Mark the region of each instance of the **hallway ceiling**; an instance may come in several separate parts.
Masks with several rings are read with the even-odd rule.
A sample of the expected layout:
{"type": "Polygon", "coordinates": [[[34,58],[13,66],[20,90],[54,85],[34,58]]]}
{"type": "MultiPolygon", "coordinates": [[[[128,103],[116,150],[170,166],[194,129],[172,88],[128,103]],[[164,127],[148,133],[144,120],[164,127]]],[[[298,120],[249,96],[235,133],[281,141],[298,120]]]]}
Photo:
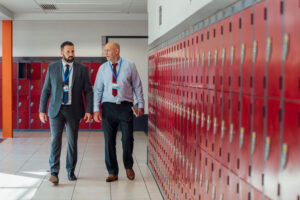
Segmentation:
{"type": "Polygon", "coordinates": [[[147,0],[0,0],[0,20],[6,19],[21,20],[147,20],[147,0]]]}

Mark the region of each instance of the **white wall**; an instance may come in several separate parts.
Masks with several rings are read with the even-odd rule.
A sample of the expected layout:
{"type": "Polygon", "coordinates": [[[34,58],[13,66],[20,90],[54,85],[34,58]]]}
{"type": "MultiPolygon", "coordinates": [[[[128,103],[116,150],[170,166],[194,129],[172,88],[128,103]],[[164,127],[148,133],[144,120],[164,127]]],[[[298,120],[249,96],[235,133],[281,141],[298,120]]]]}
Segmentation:
{"type": "Polygon", "coordinates": [[[148,45],[160,39],[162,43],[167,39],[181,33],[202,20],[214,14],[219,10],[224,8],[229,5],[239,0],[148,0],[148,29],[149,31],[148,36],[149,36],[148,45]],[[159,25],[159,6],[162,6],[162,23],[163,24],[159,25]],[[160,38],[166,34],[169,34],[168,37],[160,38]]]}
{"type": "MultiPolygon", "coordinates": [[[[102,53],[102,42],[101,40],[102,36],[117,35],[147,35],[147,21],[13,21],[13,57],[26,57],[59,56],[59,46],[64,40],[69,40],[75,43],[75,56],[88,57],[100,56],[102,53]]],[[[2,56],[2,39],[1,42],[1,50],[0,52],[2,56]]],[[[2,36],[2,27],[1,25],[0,32],[2,36]]]]}

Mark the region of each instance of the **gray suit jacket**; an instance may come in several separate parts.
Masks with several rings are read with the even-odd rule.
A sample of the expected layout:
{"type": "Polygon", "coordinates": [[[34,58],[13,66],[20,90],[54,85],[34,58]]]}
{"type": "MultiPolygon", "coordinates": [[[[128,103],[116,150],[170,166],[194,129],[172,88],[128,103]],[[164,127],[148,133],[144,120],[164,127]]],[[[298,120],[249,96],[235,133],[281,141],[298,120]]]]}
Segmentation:
{"type": "MultiPolygon", "coordinates": [[[[73,65],[72,88],[72,106],[72,114],[74,118],[79,119],[83,117],[85,112],[87,113],[92,113],[93,105],[93,92],[90,81],[88,70],[85,66],[81,64],[74,61],[73,65]],[[85,100],[86,106],[86,112],[85,110],[83,101],[85,100]]],[[[41,93],[39,111],[40,112],[46,113],[46,109],[48,100],[51,94],[50,101],[48,111],[49,118],[55,118],[59,112],[63,99],[63,85],[64,85],[62,77],[62,59],[49,65],[46,76],[43,88],[41,93]]]]}

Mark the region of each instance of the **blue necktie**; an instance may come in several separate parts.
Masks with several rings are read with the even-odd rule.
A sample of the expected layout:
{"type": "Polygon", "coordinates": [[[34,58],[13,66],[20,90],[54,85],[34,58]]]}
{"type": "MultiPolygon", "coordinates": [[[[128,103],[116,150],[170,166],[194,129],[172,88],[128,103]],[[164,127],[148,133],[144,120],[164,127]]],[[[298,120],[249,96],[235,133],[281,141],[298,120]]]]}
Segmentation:
{"type": "MultiPolygon", "coordinates": [[[[64,85],[69,85],[69,77],[67,77],[69,73],[69,66],[70,65],[66,64],[66,69],[64,73],[64,85]]],[[[66,104],[67,104],[68,100],[68,93],[69,93],[68,91],[64,91],[63,94],[63,103],[66,104]]]]}

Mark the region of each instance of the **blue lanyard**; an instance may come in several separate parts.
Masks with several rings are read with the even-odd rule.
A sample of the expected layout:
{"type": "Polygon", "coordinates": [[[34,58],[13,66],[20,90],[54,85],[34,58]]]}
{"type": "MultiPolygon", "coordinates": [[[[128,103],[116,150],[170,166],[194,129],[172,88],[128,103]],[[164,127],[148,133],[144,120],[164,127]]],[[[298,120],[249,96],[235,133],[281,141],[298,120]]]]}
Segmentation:
{"type": "Polygon", "coordinates": [[[115,74],[112,67],[112,63],[110,61],[109,64],[110,65],[114,78],[115,76],[116,82],[119,75],[120,70],[122,63],[122,58],[121,58],[119,66],[119,69],[117,75],[115,75],[115,74]]]}
{"type": "Polygon", "coordinates": [[[71,67],[67,76],[66,78],[65,76],[65,72],[63,67],[63,63],[62,66],[63,75],[64,83],[67,81],[71,73],[72,69],[72,67],[71,67]]]}

